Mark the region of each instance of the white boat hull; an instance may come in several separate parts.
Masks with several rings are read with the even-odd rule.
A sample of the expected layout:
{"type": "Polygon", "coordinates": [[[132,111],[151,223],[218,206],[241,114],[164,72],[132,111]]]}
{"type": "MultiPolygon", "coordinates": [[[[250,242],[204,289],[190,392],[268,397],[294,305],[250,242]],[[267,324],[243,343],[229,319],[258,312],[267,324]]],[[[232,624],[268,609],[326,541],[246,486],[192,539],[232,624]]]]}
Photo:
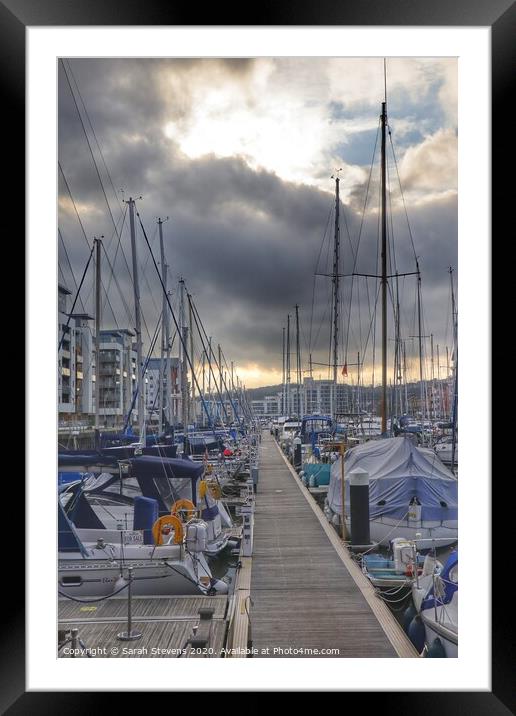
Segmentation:
{"type": "Polygon", "coordinates": [[[58,584],[59,596],[81,598],[117,596],[126,598],[128,589],[122,589],[118,594],[114,594],[127,582],[128,566],[133,568],[132,593],[136,596],[175,595],[186,595],[205,594],[211,589],[212,574],[202,554],[184,554],[179,545],[156,547],[152,545],[107,545],[103,550],[87,544],[88,556],[84,557],[78,552],[59,552],[58,575],[58,584]]]}
{"type": "MultiPolygon", "coordinates": [[[[435,639],[439,638],[444,648],[447,658],[457,658],[458,654],[458,637],[456,627],[452,628],[435,621],[432,609],[421,613],[422,620],[425,628],[425,639],[427,646],[430,646],[435,639]]],[[[444,607],[438,607],[438,619],[439,617],[439,612],[444,607]]]]}
{"type": "MultiPolygon", "coordinates": [[[[376,520],[370,520],[370,536],[371,542],[388,548],[391,540],[397,536],[409,540],[439,538],[439,547],[443,547],[455,544],[458,539],[458,521],[437,522],[415,521],[408,525],[406,520],[400,525],[399,521],[383,518],[376,520]]],[[[327,506],[324,511],[327,518],[332,524],[340,524],[340,516],[327,506]]],[[[348,515],[345,520],[348,533],[352,526],[348,515]]]]}

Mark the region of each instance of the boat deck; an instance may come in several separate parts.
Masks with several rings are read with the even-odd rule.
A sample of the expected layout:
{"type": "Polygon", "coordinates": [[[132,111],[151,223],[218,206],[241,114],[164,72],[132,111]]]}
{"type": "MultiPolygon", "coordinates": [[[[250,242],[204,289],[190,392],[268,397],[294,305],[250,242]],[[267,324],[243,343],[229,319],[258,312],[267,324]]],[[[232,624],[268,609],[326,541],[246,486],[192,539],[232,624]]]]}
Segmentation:
{"type": "Polygon", "coordinates": [[[336,533],[286,460],[272,436],[264,432],[259,457],[259,479],[255,505],[250,614],[252,645],[258,650],[257,657],[412,657],[417,654],[387,607],[376,597],[373,589],[349,555],[336,533]]]}
{"type": "MultiPolygon", "coordinates": [[[[143,634],[140,639],[132,641],[120,641],[116,635],[127,630],[127,599],[113,598],[90,605],[59,599],[58,614],[58,630],[77,629],[79,638],[87,649],[96,650],[91,654],[96,657],[112,657],[177,658],[179,650],[186,648],[182,658],[220,657],[225,640],[227,628],[226,616],[228,604],[228,596],[185,596],[181,597],[133,597],[132,602],[132,629],[143,634]],[[207,646],[211,652],[195,651],[186,645],[200,621],[199,609],[208,608],[214,609],[207,646]]],[[[61,650],[59,656],[65,658],[70,655],[61,650]]]]}

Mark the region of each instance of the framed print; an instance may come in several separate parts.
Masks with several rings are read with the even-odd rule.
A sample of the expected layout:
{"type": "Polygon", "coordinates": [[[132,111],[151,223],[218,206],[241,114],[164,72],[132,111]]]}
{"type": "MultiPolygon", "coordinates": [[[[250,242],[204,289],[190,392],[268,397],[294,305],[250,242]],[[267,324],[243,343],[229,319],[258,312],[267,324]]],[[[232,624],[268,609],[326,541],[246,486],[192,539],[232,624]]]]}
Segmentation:
{"type": "MultiPolygon", "coordinates": [[[[503,538],[490,530],[498,524],[507,486],[491,478],[491,367],[490,214],[498,220],[507,212],[507,187],[497,177],[507,149],[488,139],[510,136],[506,99],[513,58],[514,9],[509,1],[463,6],[369,3],[348,8],[276,6],[261,15],[254,9],[238,24],[209,9],[198,26],[187,11],[152,3],[68,4],[3,1],[1,5],[4,73],[14,146],[26,150],[27,401],[25,435],[27,461],[26,514],[17,516],[26,545],[26,613],[18,583],[3,632],[2,707],[8,713],[94,708],[97,691],[357,691],[384,698],[399,713],[430,699],[440,711],[504,714],[514,708],[506,605],[497,586],[503,538]],[[397,457],[377,457],[380,446],[409,452],[413,497],[397,457]],[[456,542],[461,534],[464,595],[458,608],[456,542]],[[382,466],[360,469],[359,451],[372,453],[382,466]],[[457,415],[461,416],[461,472],[457,480],[457,415]],[[388,569],[374,578],[370,553],[388,569]],[[415,550],[433,540],[433,560],[415,550]],[[409,589],[406,603],[399,598],[398,576],[409,589]],[[367,495],[367,517],[361,517],[358,494],[367,495]],[[385,506],[395,489],[398,501],[390,514],[385,506]],[[191,662],[182,656],[230,657],[191,662]],[[457,651],[457,613],[464,626],[457,651]],[[401,676],[395,657],[405,657],[401,676]]],[[[20,502],[17,483],[11,503],[20,502]]]]}

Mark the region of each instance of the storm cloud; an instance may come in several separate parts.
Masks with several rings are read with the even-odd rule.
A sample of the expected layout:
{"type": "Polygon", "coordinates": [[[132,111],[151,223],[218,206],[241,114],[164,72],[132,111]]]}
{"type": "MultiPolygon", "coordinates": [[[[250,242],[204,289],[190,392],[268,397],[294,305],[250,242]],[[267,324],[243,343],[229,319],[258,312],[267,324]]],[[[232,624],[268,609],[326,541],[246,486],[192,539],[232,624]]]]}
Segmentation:
{"type": "MultiPolygon", "coordinates": [[[[159,255],[156,219],[170,217],[163,225],[172,301],[177,306],[177,280],[183,276],[208,332],[240,370],[249,386],[275,382],[281,370],[282,328],[299,303],[304,369],[310,352],[315,362],[328,362],[330,279],[317,274],[331,273],[333,243],[334,170],[340,168],[345,223],[341,222],[342,272],[378,273],[378,168],[369,171],[377,129],[383,79],[377,61],[300,59],[234,60],[76,59],[59,63],[59,277],[71,290],[82,273],[93,237],[102,235],[110,265],[104,265],[104,327],[133,325],[128,222],[124,199],[141,197],[136,206],[157,259],[159,255]]],[[[416,257],[421,270],[424,305],[424,335],[434,334],[436,343],[450,344],[448,266],[457,266],[457,216],[455,94],[456,61],[393,60],[389,106],[403,198],[397,185],[396,165],[390,161],[392,219],[389,223],[391,269],[413,273],[416,257]]],[[[341,284],[342,360],[372,346],[371,329],[377,279],[343,278],[341,284]]],[[[142,232],[138,230],[141,298],[146,327],[144,338],[147,350],[161,310],[161,289],[142,232]]],[[[415,277],[398,279],[404,336],[414,336],[415,277]]],[[[93,314],[92,271],[81,294],[83,308],[93,314]]]]}

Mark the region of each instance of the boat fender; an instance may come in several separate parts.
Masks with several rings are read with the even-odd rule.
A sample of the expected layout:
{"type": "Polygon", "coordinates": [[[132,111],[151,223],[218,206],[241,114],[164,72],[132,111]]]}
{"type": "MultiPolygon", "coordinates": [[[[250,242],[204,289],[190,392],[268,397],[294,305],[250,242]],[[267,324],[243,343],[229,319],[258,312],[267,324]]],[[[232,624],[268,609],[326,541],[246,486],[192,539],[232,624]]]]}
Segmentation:
{"type": "Polygon", "coordinates": [[[420,616],[416,615],[410,623],[408,630],[408,635],[410,640],[418,652],[419,654],[423,651],[425,644],[425,630],[424,625],[420,616]]]}
{"type": "Polygon", "coordinates": [[[216,579],[212,577],[210,580],[210,593],[219,595],[223,595],[228,593],[228,584],[222,580],[216,579]]]}
{"type": "Polygon", "coordinates": [[[186,544],[188,549],[192,552],[201,552],[206,550],[207,546],[207,526],[205,522],[200,521],[198,522],[190,522],[186,527],[186,544]]]}
{"type": "Polygon", "coordinates": [[[446,658],[446,653],[443,645],[439,637],[436,637],[428,649],[426,655],[429,658],[446,658]]]}
{"type": "Polygon", "coordinates": [[[414,605],[410,604],[405,610],[403,616],[403,626],[405,633],[407,633],[411,622],[416,615],[417,611],[414,605]]]}
{"type": "MultiPolygon", "coordinates": [[[[413,563],[411,562],[407,564],[407,567],[405,572],[405,576],[411,577],[415,576],[415,572],[413,563]]],[[[423,571],[422,568],[418,568],[417,571],[418,576],[422,576],[421,575],[423,571]]]]}

